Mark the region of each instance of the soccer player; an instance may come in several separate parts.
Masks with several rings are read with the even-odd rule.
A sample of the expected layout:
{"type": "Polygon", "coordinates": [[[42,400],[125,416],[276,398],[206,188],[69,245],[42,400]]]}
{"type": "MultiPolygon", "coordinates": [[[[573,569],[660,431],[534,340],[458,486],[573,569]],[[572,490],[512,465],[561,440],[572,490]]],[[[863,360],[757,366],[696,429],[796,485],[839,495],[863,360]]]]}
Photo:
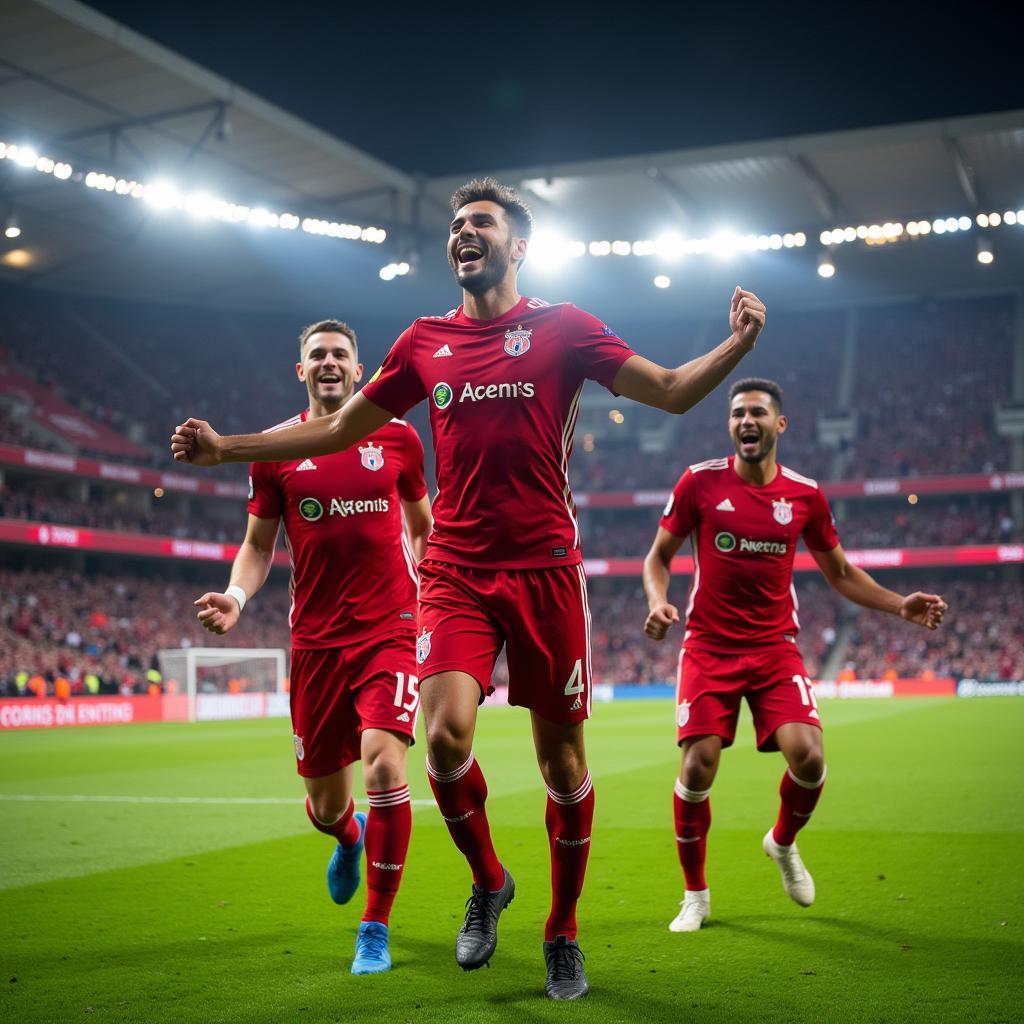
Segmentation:
{"type": "Polygon", "coordinates": [[[637,355],[603,322],[569,304],[552,304],[518,295],[517,272],[528,254],[532,215],[513,190],[491,179],[469,182],[454,193],[447,249],[449,263],[463,294],[463,305],[442,316],[420,318],[404,331],[366,387],[336,414],[270,434],[221,437],[204,421],[188,420],[172,436],[173,457],[205,466],[227,460],[297,458],[346,449],[371,430],[423,400],[429,401],[439,489],[433,508],[435,525],[421,569],[417,651],[427,732],[427,768],[433,793],[454,841],[471,866],[473,884],[464,922],[456,938],[456,962],[467,971],[487,964],[496,948],[498,916],[514,897],[514,879],[495,853],[486,816],[486,783],[472,750],[478,706],[492,690],[490,672],[504,643],[510,671],[509,701],[530,710],[538,764],[548,792],[545,820],[550,842],[553,903],[544,929],[545,993],[553,999],[577,999],[589,990],[576,935],[576,911],[589,851],[595,797],[585,755],[582,725],[591,712],[590,620],[578,529],[567,473],[580,395],[587,377],[628,398],[674,413],[683,413],[713,389],[754,345],[765,319],[764,305],[751,293],[735,288],[729,311],[730,336],[714,350],[676,369],[665,369],[637,355]]]}
{"type": "MultiPolygon", "coordinates": [[[[220,636],[234,627],[248,599],[267,581],[282,520],[292,565],[290,625],[292,636],[290,703],[297,767],[307,789],[306,810],[313,827],[337,841],[326,875],[330,897],[341,905],[351,900],[360,882],[360,857],[366,844],[367,899],[357,938],[353,975],[389,971],[388,919],[401,879],[410,838],[411,814],[406,769],[407,748],[414,738],[418,701],[415,655],[416,561],[422,556],[432,522],[423,473],[423,447],[413,427],[401,420],[381,422],[358,448],[305,459],[251,465],[247,534],[232,567],[230,584],[223,593],[206,593],[195,602],[201,624],[220,636]],[[352,795],[353,763],[360,759],[370,814],[355,813],[352,795]]],[[[323,421],[348,404],[363,373],[354,330],[338,320],[323,320],[302,330],[296,374],[308,391],[308,409],[270,431],[279,431],[294,423],[323,421]]]]}
{"type": "Polygon", "coordinates": [[[690,537],[694,567],[679,662],[677,690],[677,739],[683,755],[673,798],[677,849],[686,881],[680,912],[668,927],[675,932],[696,932],[710,913],[710,897],[705,875],[706,842],[711,820],[709,795],[723,749],[733,743],[741,699],[745,696],[752,712],[759,751],[781,751],[788,765],[780,785],[781,803],[776,824],[763,838],[763,851],[778,864],[786,893],[801,906],[812,905],[815,886],[794,841],[818,802],[826,777],[820,720],[813,687],[796,643],[799,628],[797,600],[792,578],[797,541],[802,537],[829,584],[845,598],[865,607],[898,615],[909,622],[933,630],[940,625],[948,605],[937,595],[916,592],[905,597],[884,588],[845,558],[827,502],[816,482],[776,462],[777,439],[786,430],[782,389],[773,381],[748,377],[729,388],[729,431],[736,455],[691,465],[675,486],[644,564],[643,580],[650,611],[643,630],[658,642],[681,617],[668,598],[671,562],[686,537],[690,537]]]}

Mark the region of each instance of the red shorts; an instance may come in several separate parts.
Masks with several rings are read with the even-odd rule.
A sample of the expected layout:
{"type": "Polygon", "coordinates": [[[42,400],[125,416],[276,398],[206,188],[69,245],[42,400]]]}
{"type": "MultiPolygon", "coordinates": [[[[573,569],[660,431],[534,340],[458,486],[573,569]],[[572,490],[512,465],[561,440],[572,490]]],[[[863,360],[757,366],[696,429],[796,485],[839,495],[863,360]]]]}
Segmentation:
{"type": "Polygon", "coordinates": [[[779,750],[773,734],[783,724],[798,722],[821,727],[812,683],[807,675],[801,654],[796,647],[735,654],[725,654],[684,647],[680,652],[677,686],[677,742],[689,737],[712,735],[721,736],[725,748],[734,742],[741,699],[745,696],[752,712],[758,751],[779,750]]]}
{"type": "Polygon", "coordinates": [[[413,739],[419,700],[415,661],[415,635],[410,629],[338,648],[292,650],[290,704],[298,773],[306,778],[330,775],[360,758],[360,737],[365,728],[383,729],[413,739]]]}
{"type": "Polygon", "coordinates": [[[517,570],[486,570],[427,559],[419,564],[420,586],[416,657],[421,679],[446,671],[465,671],[477,681],[483,697],[492,693],[491,672],[504,643],[509,671],[509,704],[530,708],[542,717],[557,723],[575,723],[591,716],[590,616],[583,565],[517,570]]]}

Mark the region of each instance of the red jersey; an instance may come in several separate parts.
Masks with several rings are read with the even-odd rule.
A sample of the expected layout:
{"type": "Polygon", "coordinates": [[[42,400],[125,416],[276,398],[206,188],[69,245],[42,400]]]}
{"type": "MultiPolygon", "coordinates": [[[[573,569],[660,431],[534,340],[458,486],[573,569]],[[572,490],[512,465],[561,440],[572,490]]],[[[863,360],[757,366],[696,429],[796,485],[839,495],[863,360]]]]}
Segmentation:
{"type": "Polygon", "coordinates": [[[468,318],[461,307],[442,317],[419,318],[399,338],[377,372],[361,393],[396,416],[420,401],[429,398],[438,490],[433,506],[434,526],[426,557],[487,569],[542,568],[580,563],[580,536],[568,478],[568,466],[581,392],[587,377],[610,389],[617,372],[634,353],[607,325],[569,304],[552,305],[525,297],[503,316],[486,322],[468,318]]]}
{"type": "MultiPolygon", "coordinates": [[[[402,524],[399,498],[414,502],[425,496],[422,444],[413,427],[396,419],[345,451],[312,459],[251,464],[248,513],[263,519],[282,518],[292,567],[290,624],[294,649],[315,649],[342,646],[388,633],[405,624],[415,627],[417,580],[415,564],[402,524]]],[[[307,420],[307,411],[271,430],[307,420]]]]}
{"type": "Polygon", "coordinates": [[[780,647],[794,643],[799,630],[798,603],[792,579],[797,540],[801,537],[811,551],[830,551],[840,543],[829,506],[817,483],[779,464],[775,480],[764,486],[747,485],[734,470],[734,456],[691,465],[676,484],[659,524],[680,538],[689,535],[695,564],[687,608],[684,641],[687,647],[730,653],[749,648],[780,647]]]}

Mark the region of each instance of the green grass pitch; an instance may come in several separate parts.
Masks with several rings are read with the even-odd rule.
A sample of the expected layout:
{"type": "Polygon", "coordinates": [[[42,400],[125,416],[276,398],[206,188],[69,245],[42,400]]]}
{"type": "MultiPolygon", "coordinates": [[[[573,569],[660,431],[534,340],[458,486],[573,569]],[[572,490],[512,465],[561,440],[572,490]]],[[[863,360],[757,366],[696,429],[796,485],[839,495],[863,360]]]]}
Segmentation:
{"type": "Polygon", "coordinates": [[[598,811],[579,926],[593,993],[580,1004],[550,1004],[543,997],[542,929],[548,901],[548,854],[542,819],[544,802],[523,710],[482,710],[476,751],[490,786],[489,813],[498,851],[517,878],[517,898],[501,920],[499,947],[490,969],[464,975],[453,962],[453,943],[470,883],[428,794],[421,743],[411,753],[411,788],[417,805],[408,866],[392,920],[393,971],[387,976],[354,978],[348,972],[361,895],[344,909],[330,904],[323,880],[331,842],[307,826],[286,721],[120,727],[0,735],[0,1020],[14,1022],[330,1022],[539,1021],[1004,1022],[1024,1020],[1022,869],[1024,865],[1024,700],[825,702],[829,780],[821,805],[799,843],[819,889],[817,903],[805,911],[788,901],[759,843],[775,813],[781,758],[755,753],[747,719],[714,787],[709,857],[713,920],[694,936],[668,933],[683,888],[672,833],[671,792],[677,764],[671,704],[652,701],[599,706],[587,733],[598,811]]]}

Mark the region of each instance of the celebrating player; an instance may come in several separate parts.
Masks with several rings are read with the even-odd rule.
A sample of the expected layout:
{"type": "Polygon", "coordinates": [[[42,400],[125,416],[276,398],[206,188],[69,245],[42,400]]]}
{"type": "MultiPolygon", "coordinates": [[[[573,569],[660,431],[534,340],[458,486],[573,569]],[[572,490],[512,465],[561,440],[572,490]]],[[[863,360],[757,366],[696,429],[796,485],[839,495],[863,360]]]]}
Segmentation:
{"type": "Polygon", "coordinates": [[[456,944],[456,960],[466,971],[484,966],[496,949],[498,916],[514,897],[514,879],[496,855],[485,814],[486,783],[471,750],[479,705],[492,690],[490,672],[504,643],[510,670],[509,701],[530,709],[538,763],[548,791],[546,820],[551,852],[552,904],[543,935],[549,998],[576,999],[589,991],[577,937],[576,911],[589,850],[595,799],[583,743],[583,725],[591,710],[590,621],[577,522],[567,472],[581,391],[587,377],[628,398],[674,413],[683,413],[711,391],[753,346],[765,321],[764,305],[752,294],[736,288],[729,311],[730,337],[714,350],[676,369],[665,369],[637,355],[604,323],[568,304],[553,305],[518,295],[515,276],[527,255],[533,219],[515,192],[491,179],[471,182],[454,192],[447,249],[449,263],[463,292],[463,305],[443,316],[419,318],[403,333],[365,389],[336,414],[267,435],[220,437],[205,421],[189,420],[172,437],[173,457],[206,466],[227,460],[296,458],[343,450],[391,418],[428,399],[437,461],[435,525],[421,569],[417,651],[426,721],[429,781],[452,838],[471,866],[474,884],[456,944]]]}
{"type": "MultiPolygon", "coordinates": [[[[353,975],[389,971],[388,927],[391,908],[399,887],[410,838],[411,816],[406,770],[407,746],[413,742],[418,701],[415,655],[416,559],[421,558],[432,521],[424,480],[422,443],[409,423],[393,420],[380,423],[360,447],[302,460],[252,464],[247,529],[225,593],[207,593],[196,601],[200,623],[212,633],[225,634],[235,625],[247,601],[267,580],[282,519],[292,564],[291,714],[298,771],[307,786],[306,810],[313,827],[337,840],[327,873],[328,889],[335,903],[348,903],[359,885],[361,851],[367,852],[367,901],[357,936],[353,975]],[[355,813],[352,792],[353,762],[361,759],[370,815],[355,813]]],[[[292,423],[323,421],[347,405],[362,374],[354,331],[342,322],[327,319],[307,327],[300,336],[297,374],[308,390],[309,409],[269,431],[281,431],[292,423]]]]}
{"type": "Polygon", "coordinates": [[[794,838],[815,809],[826,778],[820,720],[813,688],[795,640],[799,627],[792,575],[797,540],[802,537],[831,586],[849,600],[934,630],[941,624],[947,606],[940,596],[916,592],[905,597],[886,589],[845,558],[826,499],[814,481],[776,463],[777,438],[787,427],[781,387],[773,381],[752,378],[734,382],[729,391],[729,431],[737,455],[691,465],[675,486],[644,564],[644,585],[650,609],[644,628],[647,635],[660,642],[681,616],[667,598],[671,562],[687,535],[691,540],[694,568],[679,663],[677,691],[677,738],[682,750],[681,769],[675,785],[674,806],[677,847],[685,878],[685,895],[679,913],[669,926],[673,932],[696,932],[710,913],[710,897],[705,875],[706,842],[711,819],[709,796],[723,747],[733,743],[741,698],[745,696],[752,712],[759,751],[781,751],[788,765],[780,786],[781,803],[776,824],[763,838],[764,852],[778,864],[786,893],[801,906],[810,906],[816,894],[813,881],[803,864],[794,838]]]}

